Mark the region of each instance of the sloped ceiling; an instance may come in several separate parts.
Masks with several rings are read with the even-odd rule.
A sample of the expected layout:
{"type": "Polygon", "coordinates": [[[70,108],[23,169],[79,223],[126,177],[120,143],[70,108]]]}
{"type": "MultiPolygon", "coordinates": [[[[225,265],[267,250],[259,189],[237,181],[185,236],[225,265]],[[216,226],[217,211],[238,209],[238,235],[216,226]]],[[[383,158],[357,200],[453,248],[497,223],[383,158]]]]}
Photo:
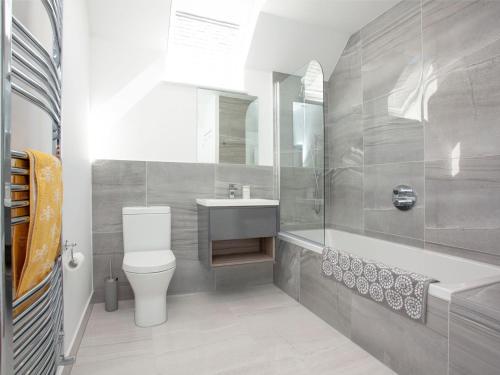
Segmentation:
{"type": "MultiPolygon", "coordinates": [[[[246,62],[246,67],[254,69],[292,73],[312,59],[317,59],[323,66],[326,79],[330,75],[349,36],[396,4],[400,0],[267,0],[259,17],[246,62]]],[[[171,0],[149,0],[145,1],[129,0],[88,0],[91,35],[124,45],[131,44],[146,50],[164,51],[167,47],[171,0]]]]}
{"type": "Polygon", "coordinates": [[[318,60],[323,68],[325,80],[329,78],[350,35],[357,31],[399,2],[399,0],[268,0],[264,6],[257,25],[246,63],[247,67],[256,69],[278,71],[291,74],[306,64],[312,59],[318,60]]]}

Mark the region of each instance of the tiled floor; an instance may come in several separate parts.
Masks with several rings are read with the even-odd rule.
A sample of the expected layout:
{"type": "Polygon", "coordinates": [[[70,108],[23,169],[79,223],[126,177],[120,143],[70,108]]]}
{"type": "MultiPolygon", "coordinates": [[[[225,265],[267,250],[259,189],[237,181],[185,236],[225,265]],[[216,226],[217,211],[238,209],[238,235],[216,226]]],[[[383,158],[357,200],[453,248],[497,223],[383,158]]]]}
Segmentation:
{"type": "Polygon", "coordinates": [[[106,313],[102,304],[95,304],[71,375],[126,375],[131,374],[150,375],[247,374],[268,375],[272,374],[315,375],[327,374],[344,375],[359,374],[382,375],[394,373],[371,356],[273,285],[267,285],[243,291],[207,294],[197,294],[169,297],[168,302],[169,321],[163,325],[151,328],[137,328],[133,322],[133,305],[130,301],[122,302],[117,312],[106,313]]]}

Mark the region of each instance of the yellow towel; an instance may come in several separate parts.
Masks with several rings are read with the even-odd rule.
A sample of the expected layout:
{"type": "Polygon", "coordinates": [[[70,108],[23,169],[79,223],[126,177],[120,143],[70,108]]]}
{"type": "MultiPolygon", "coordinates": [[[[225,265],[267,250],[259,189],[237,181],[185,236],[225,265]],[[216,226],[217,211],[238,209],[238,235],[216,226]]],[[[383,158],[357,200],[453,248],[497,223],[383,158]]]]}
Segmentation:
{"type": "MultiPolygon", "coordinates": [[[[20,278],[25,261],[27,248],[29,227],[29,222],[12,226],[12,262],[13,284],[14,290],[17,290],[20,278]]],[[[29,185],[29,176],[12,175],[11,182],[15,184],[29,185]]],[[[11,212],[12,217],[23,216],[29,215],[29,207],[21,207],[23,208],[12,209],[11,212]]],[[[11,197],[12,200],[29,200],[29,192],[12,192],[11,197]]],[[[29,169],[28,160],[12,159],[12,166],[16,167],[29,169]]]]}
{"type": "Polygon", "coordinates": [[[30,221],[28,237],[28,247],[16,294],[16,298],[21,296],[39,283],[51,270],[60,251],[60,240],[62,217],[62,198],[63,192],[61,163],[56,157],[34,150],[27,150],[30,162],[30,221]]]}

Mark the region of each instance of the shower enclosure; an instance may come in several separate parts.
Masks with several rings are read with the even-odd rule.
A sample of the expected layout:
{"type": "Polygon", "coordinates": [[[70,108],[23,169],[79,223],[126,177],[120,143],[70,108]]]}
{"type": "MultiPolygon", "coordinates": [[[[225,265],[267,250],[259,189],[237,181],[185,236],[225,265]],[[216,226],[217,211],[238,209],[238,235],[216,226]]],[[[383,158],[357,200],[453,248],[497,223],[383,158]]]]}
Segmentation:
{"type": "Polygon", "coordinates": [[[322,68],[316,60],[311,62],[291,75],[274,73],[276,131],[279,142],[278,149],[280,212],[280,231],[324,245],[325,212],[324,201],[325,188],[324,183],[325,128],[324,123],[324,81],[322,68]]]}

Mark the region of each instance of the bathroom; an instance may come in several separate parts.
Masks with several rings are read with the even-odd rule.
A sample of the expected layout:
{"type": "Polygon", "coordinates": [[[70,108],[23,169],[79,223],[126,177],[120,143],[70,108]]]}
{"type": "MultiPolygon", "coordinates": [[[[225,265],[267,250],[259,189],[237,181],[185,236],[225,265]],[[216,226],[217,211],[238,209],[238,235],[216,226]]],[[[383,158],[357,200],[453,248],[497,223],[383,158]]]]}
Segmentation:
{"type": "Polygon", "coordinates": [[[2,266],[0,270],[0,371],[1,375],[200,374],[319,374],[492,375],[500,374],[500,97],[500,0],[185,0],[2,0],[1,181],[2,266]]]}

